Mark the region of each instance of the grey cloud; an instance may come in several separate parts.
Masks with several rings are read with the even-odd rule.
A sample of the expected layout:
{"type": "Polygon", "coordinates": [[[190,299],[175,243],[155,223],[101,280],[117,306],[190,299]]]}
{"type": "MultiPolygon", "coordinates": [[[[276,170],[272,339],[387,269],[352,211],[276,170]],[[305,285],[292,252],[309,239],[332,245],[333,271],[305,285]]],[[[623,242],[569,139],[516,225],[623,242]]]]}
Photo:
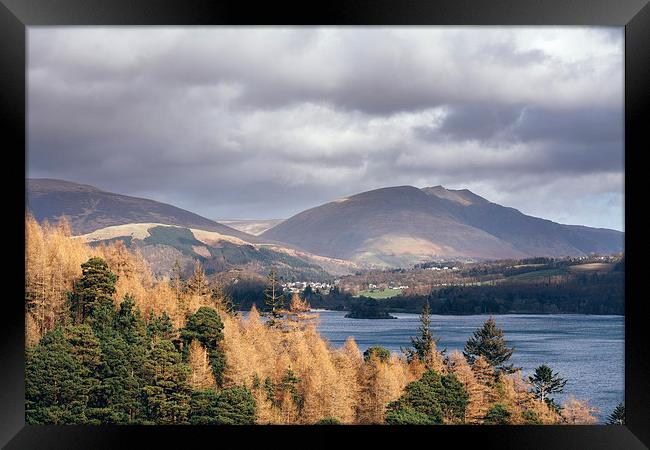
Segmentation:
{"type": "Polygon", "coordinates": [[[469,187],[518,207],[526,206],[526,197],[513,194],[529,183],[536,183],[539,194],[535,213],[587,225],[609,224],[622,210],[622,98],[622,64],[622,34],[620,30],[598,29],[571,36],[574,54],[537,38],[542,44],[528,44],[524,29],[315,29],[305,28],[189,29],[31,28],[29,32],[29,73],[28,174],[80,181],[113,191],[171,202],[209,217],[285,217],[315,205],[364,190],[402,184],[469,187]],[[567,186],[566,177],[581,179],[585,192],[581,209],[567,199],[564,217],[557,186],[567,186]],[[615,174],[621,177],[603,192],[601,179],[615,174]],[[591,204],[603,217],[588,213],[591,204]]]}

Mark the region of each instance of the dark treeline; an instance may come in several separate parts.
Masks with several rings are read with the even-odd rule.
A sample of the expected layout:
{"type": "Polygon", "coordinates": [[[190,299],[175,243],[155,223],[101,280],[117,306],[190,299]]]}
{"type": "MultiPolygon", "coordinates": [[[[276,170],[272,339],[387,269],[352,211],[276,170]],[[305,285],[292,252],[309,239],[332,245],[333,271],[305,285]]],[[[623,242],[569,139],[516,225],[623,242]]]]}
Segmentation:
{"type": "Polygon", "coordinates": [[[522,283],[512,284],[507,283],[477,286],[449,286],[433,291],[427,296],[401,296],[384,300],[390,312],[418,312],[427,300],[433,314],[496,314],[519,313],[542,314],[554,313],[585,314],[603,314],[620,315],[624,314],[624,276],[620,273],[587,275],[559,284],[522,283]]]}
{"type": "MultiPolygon", "coordinates": [[[[576,275],[559,283],[546,283],[542,281],[531,283],[499,283],[476,286],[448,286],[433,290],[427,295],[399,296],[378,301],[364,297],[353,297],[351,294],[334,289],[327,295],[307,289],[301,295],[314,308],[335,310],[358,311],[372,309],[372,304],[386,312],[400,312],[419,313],[427,300],[433,314],[463,315],[468,314],[501,314],[514,313],[545,314],[554,313],[620,315],[624,314],[624,274],[621,270],[608,273],[597,273],[576,275]]],[[[242,310],[248,310],[255,303],[260,307],[259,299],[263,297],[264,283],[241,282],[227,287],[227,292],[237,307],[242,310]]]]}

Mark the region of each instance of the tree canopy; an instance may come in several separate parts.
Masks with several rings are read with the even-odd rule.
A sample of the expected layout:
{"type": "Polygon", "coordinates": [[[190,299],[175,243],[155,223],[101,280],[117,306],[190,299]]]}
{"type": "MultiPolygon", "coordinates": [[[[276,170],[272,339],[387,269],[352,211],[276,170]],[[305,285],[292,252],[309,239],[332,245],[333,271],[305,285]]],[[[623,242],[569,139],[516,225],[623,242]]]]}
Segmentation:
{"type": "Polygon", "coordinates": [[[424,424],[463,423],[465,416],[465,412],[469,397],[463,386],[453,374],[441,375],[431,370],[427,370],[418,381],[410,383],[406,386],[404,395],[396,401],[389,404],[386,416],[386,423],[393,424],[424,424]]]}
{"type": "Polygon", "coordinates": [[[474,363],[478,357],[482,356],[486,359],[488,363],[498,371],[511,372],[515,370],[512,365],[505,364],[513,354],[515,349],[507,346],[504,337],[503,330],[499,328],[493,318],[489,318],[480,329],[476,330],[473,335],[466,343],[463,353],[470,364],[474,363]]]}
{"type": "Polygon", "coordinates": [[[537,398],[546,403],[549,394],[558,393],[562,392],[566,384],[567,380],[560,377],[558,373],[553,373],[552,369],[549,366],[542,364],[535,369],[534,375],[529,377],[529,381],[533,386],[532,391],[537,398]]]}

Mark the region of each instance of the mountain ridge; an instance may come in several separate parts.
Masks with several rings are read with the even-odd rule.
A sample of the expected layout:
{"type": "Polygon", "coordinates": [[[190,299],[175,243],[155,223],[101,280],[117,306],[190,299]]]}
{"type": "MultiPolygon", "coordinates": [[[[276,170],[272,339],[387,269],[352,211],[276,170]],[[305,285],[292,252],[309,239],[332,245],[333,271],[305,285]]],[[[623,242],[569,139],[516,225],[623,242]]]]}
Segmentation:
{"type": "MultiPolygon", "coordinates": [[[[466,189],[447,189],[440,185],[421,188],[406,185],[380,188],[340,198],[305,210],[255,235],[244,232],[177,207],[152,200],[107,192],[93,186],[61,180],[32,178],[27,180],[27,207],[39,222],[47,219],[52,222],[65,215],[68,219],[74,234],[87,236],[95,233],[108,239],[123,237],[136,238],[133,231],[145,235],[150,229],[142,226],[167,225],[214,233],[221,245],[240,246],[243,252],[245,245],[265,246],[312,262],[316,256],[333,267],[344,261],[358,267],[404,267],[423,261],[437,259],[464,259],[479,260],[529,257],[534,256],[577,256],[592,253],[615,253],[623,250],[623,232],[601,228],[562,224],[524,214],[515,209],[494,203],[466,189]]],[[[260,221],[233,221],[241,227],[258,226],[260,221]]]]}
{"type": "Polygon", "coordinates": [[[149,199],[119,194],[102,190],[94,186],[49,178],[27,178],[27,202],[26,206],[39,222],[46,220],[53,222],[64,216],[69,220],[73,233],[78,235],[87,234],[106,227],[134,223],[161,223],[171,225],[184,226],[218,232],[252,242],[258,242],[256,237],[175,206],[149,199]]]}
{"type": "Polygon", "coordinates": [[[303,249],[331,257],[370,261],[391,266],[434,258],[467,257],[481,259],[495,259],[537,256],[577,256],[595,252],[613,253],[622,251],[624,233],[619,231],[556,223],[549,220],[526,215],[515,209],[496,204],[466,189],[458,190],[447,189],[439,185],[431,187],[396,186],[371,190],[308,209],[289,218],[259,236],[299,245],[303,249]]]}

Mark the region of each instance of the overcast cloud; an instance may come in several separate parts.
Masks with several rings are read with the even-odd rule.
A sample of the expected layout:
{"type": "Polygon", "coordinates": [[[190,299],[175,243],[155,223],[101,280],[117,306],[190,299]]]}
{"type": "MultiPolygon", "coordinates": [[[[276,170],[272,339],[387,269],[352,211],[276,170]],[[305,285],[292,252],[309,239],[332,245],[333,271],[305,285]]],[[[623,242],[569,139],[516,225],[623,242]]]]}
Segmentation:
{"type": "Polygon", "coordinates": [[[380,28],[146,28],[30,27],[28,37],[28,176],[56,178],[90,184],[106,190],[168,202],[210,218],[284,218],[327,201],[374,188],[402,185],[466,188],[490,200],[538,216],[565,223],[623,229],[623,28],[474,27],[380,28]]]}

